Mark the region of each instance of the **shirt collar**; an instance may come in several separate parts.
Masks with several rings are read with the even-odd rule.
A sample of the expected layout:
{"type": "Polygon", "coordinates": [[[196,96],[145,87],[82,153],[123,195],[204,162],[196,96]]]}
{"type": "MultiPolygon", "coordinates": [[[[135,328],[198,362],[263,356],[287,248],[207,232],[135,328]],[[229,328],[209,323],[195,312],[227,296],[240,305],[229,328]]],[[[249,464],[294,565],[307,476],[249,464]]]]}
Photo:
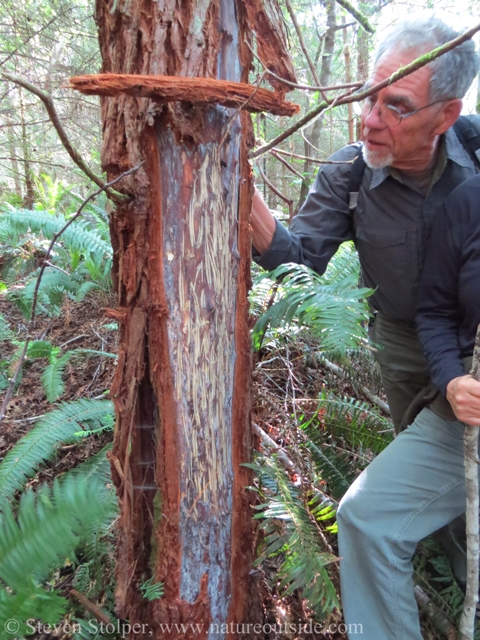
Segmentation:
{"type": "MultiPolygon", "coordinates": [[[[446,155],[446,159],[450,160],[463,167],[470,167],[472,163],[470,157],[452,128],[451,128],[440,138],[440,144],[445,144],[446,155]]],[[[369,188],[374,189],[385,181],[391,174],[390,167],[383,167],[385,168],[371,169],[372,175],[369,188]]]]}

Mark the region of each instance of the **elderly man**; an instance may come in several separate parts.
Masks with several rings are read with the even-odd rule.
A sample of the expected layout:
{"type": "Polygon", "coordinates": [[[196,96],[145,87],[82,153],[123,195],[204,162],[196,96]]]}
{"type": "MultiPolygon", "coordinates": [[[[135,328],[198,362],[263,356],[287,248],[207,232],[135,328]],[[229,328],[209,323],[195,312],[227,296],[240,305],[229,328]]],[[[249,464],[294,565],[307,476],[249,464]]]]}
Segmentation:
{"type": "MultiPolygon", "coordinates": [[[[376,315],[371,338],[383,348],[377,354],[395,427],[398,432],[405,411],[414,397],[429,381],[427,367],[414,327],[415,308],[426,243],[433,220],[443,200],[457,185],[479,172],[476,164],[451,128],[460,114],[463,97],[476,74],[477,64],[473,43],[468,41],[456,49],[367,99],[362,112],[362,153],[367,165],[357,198],[350,193],[352,165],[326,165],[319,172],[315,183],[304,205],[288,230],[275,220],[259,194],[255,192],[251,219],[255,260],[269,271],[285,261],[305,264],[322,274],[340,243],[354,239],[359,255],[364,285],[376,290],[370,301],[376,315]]],[[[433,15],[401,24],[379,47],[372,76],[367,84],[371,86],[387,78],[395,71],[427,51],[459,35],[433,15]]],[[[333,161],[353,160],[359,153],[358,143],[344,148],[332,156],[333,161]]]]}

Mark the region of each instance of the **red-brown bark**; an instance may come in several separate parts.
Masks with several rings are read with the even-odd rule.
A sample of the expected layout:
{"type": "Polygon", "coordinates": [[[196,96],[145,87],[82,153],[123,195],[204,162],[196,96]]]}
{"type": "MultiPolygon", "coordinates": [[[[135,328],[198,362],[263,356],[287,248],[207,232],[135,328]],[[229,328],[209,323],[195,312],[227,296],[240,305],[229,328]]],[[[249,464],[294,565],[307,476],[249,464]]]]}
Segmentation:
{"type": "Polygon", "coordinates": [[[275,115],[284,116],[291,116],[299,112],[299,106],[282,100],[279,95],[265,89],[246,84],[208,78],[201,78],[114,74],[100,74],[79,76],[70,79],[70,87],[87,95],[114,96],[124,93],[132,96],[149,98],[161,102],[169,102],[182,101],[198,105],[215,103],[228,107],[241,108],[251,112],[267,111],[275,115]]]}
{"type": "MultiPolygon", "coordinates": [[[[148,98],[122,94],[102,99],[103,136],[102,165],[112,177],[143,161],[141,168],[127,180],[132,201],[119,204],[110,219],[114,255],[114,280],[118,295],[118,308],[110,311],[120,324],[120,346],[117,372],[111,394],[118,414],[111,457],[112,472],[121,506],[118,566],[117,613],[134,625],[146,625],[145,638],[224,638],[226,633],[209,630],[208,625],[245,623],[252,619],[252,586],[249,574],[253,554],[249,500],[250,472],[241,464],[250,458],[250,341],[247,321],[250,254],[248,220],[253,191],[247,155],[253,138],[249,114],[216,105],[160,104],[148,98]],[[164,598],[149,603],[141,594],[140,585],[151,577],[164,583],[164,598]],[[202,624],[202,630],[162,628],[163,624],[202,624]]],[[[96,14],[105,73],[218,78],[230,82],[247,84],[251,55],[244,39],[252,39],[243,0],[97,0],[96,14]]]]}

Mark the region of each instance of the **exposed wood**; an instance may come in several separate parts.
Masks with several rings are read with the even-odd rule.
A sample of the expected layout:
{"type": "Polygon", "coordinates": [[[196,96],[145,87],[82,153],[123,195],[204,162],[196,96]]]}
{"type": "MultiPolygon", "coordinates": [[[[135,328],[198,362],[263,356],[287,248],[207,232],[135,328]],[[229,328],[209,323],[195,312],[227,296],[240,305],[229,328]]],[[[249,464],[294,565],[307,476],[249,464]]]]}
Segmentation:
{"type": "Polygon", "coordinates": [[[181,101],[197,105],[203,105],[217,103],[227,107],[240,108],[244,107],[249,112],[267,111],[275,115],[286,116],[291,116],[299,112],[300,107],[295,104],[283,101],[278,94],[252,85],[208,78],[114,74],[100,74],[79,76],[70,79],[70,88],[77,90],[88,95],[113,96],[123,93],[133,96],[148,98],[162,102],[170,102],[181,101]]]}
{"type": "MultiPolygon", "coordinates": [[[[467,575],[464,608],[459,630],[460,634],[460,640],[473,640],[475,633],[475,622],[476,606],[478,602],[479,574],[479,494],[478,467],[479,463],[478,452],[478,442],[479,426],[465,425],[464,438],[464,451],[466,498],[466,530],[467,552],[467,575]]],[[[479,324],[475,343],[472,366],[470,373],[480,383],[480,326],[479,324]]]]}

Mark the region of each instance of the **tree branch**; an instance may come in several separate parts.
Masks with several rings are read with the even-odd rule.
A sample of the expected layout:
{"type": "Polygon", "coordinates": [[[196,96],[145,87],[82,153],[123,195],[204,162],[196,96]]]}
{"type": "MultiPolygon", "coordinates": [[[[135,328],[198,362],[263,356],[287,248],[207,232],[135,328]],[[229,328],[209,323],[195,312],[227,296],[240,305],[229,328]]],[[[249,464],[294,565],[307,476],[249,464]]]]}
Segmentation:
{"type": "Polygon", "coordinates": [[[0,425],[5,417],[8,404],[12,396],[23,365],[29,343],[32,338],[32,331],[34,327],[40,285],[46,267],[50,265],[49,261],[54,246],[58,239],[73,222],[78,219],[86,205],[100,194],[127,176],[135,172],[142,166],[143,162],[123,173],[93,193],[84,200],[73,217],[69,219],[63,227],[58,232],[54,234],[43,260],[33,293],[32,306],[25,343],[14,373],[10,380],[0,411],[0,425]]]}
{"type": "Polygon", "coordinates": [[[329,104],[325,101],[322,102],[304,116],[298,122],[271,141],[250,154],[250,158],[256,158],[264,154],[307,124],[325,110],[330,107],[356,102],[360,101],[419,69],[471,38],[480,30],[480,25],[479,23],[453,40],[419,57],[406,66],[399,69],[388,78],[365,90],[357,93],[338,96],[333,102],[329,104]]]}
{"type": "Polygon", "coordinates": [[[128,201],[128,197],[110,189],[105,185],[104,181],[93,172],[88,166],[79,153],[72,145],[56,111],[53,101],[49,93],[42,90],[23,77],[4,72],[1,73],[2,77],[22,87],[28,91],[39,97],[44,104],[50,119],[63,145],[72,159],[83,172],[98,186],[107,193],[108,197],[117,202],[124,202],[128,201]]]}
{"type": "Polygon", "coordinates": [[[330,86],[319,86],[298,84],[287,80],[279,76],[267,68],[264,63],[251,47],[247,41],[244,42],[264,69],[265,73],[269,74],[289,86],[302,90],[314,92],[322,92],[353,88],[359,88],[363,86],[364,82],[356,82],[330,86]]]}
{"type": "Polygon", "coordinates": [[[280,192],[266,176],[259,164],[256,165],[262,178],[266,185],[282,200],[288,205],[289,211],[289,220],[291,221],[293,214],[293,200],[292,200],[280,192]]]}
{"type": "Polygon", "coordinates": [[[360,12],[347,0],[336,0],[337,4],[341,6],[355,18],[360,24],[364,29],[372,34],[376,32],[371,25],[366,17],[360,12]]]}

